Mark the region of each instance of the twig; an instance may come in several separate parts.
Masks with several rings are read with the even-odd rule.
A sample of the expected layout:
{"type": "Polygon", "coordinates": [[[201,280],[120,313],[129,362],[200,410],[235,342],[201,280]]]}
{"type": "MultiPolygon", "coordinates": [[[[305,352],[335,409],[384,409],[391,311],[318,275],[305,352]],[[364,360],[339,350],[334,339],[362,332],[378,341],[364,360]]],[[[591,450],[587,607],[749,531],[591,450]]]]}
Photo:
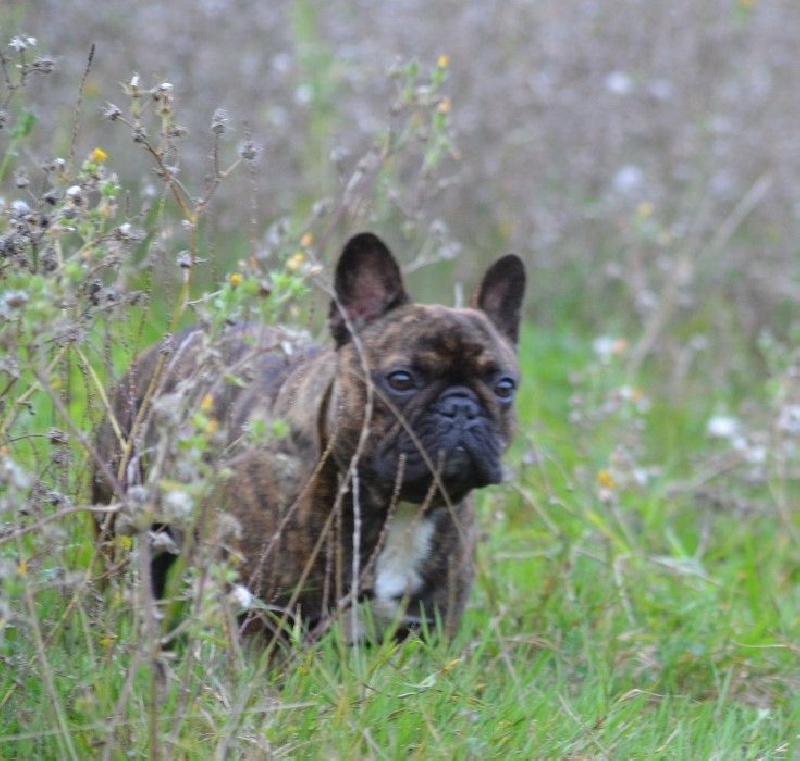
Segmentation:
{"type": "Polygon", "coordinates": [[[90,47],[89,56],[80,81],[77,100],[73,114],[73,120],[72,131],[68,155],[68,166],[72,167],[74,162],[75,152],[79,129],[80,116],[85,87],[86,82],[92,66],[95,52],[95,45],[93,42],[90,47]]]}
{"type": "Polygon", "coordinates": [[[558,698],[562,707],[567,714],[575,723],[579,727],[580,731],[589,737],[591,741],[595,744],[604,758],[610,757],[609,749],[601,742],[597,733],[578,716],[574,710],[568,703],[564,697],[560,692],[558,698]]]}

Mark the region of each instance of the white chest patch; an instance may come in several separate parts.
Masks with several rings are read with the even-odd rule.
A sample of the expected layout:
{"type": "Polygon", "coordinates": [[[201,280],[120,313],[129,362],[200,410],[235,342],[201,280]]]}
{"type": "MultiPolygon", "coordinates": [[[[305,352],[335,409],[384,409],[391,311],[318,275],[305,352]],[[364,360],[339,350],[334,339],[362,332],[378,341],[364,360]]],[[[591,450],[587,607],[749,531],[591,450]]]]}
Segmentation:
{"type": "Polygon", "coordinates": [[[420,572],[422,566],[431,551],[431,541],[435,528],[434,517],[421,515],[419,506],[401,502],[397,507],[388,525],[384,545],[376,561],[373,608],[375,614],[382,617],[394,617],[397,613],[400,600],[404,595],[410,595],[420,590],[423,582],[420,572]]]}

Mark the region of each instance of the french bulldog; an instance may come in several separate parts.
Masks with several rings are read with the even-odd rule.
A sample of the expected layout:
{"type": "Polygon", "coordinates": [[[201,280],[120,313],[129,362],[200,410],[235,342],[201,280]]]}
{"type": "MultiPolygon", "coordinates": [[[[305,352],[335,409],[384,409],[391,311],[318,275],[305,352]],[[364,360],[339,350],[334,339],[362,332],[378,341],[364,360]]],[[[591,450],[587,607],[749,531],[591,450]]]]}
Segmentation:
{"type": "MultiPolygon", "coordinates": [[[[331,618],[333,612],[365,600],[377,625],[406,629],[441,625],[448,634],[456,632],[474,577],[475,521],[471,492],[502,480],[501,460],[512,434],[519,373],[516,351],[525,281],[524,265],[516,255],[502,256],[487,271],[468,308],[413,304],[408,297],[397,261],[377,235],[361,232],[347,242],[337,264],[329,315],[330,341],[319,345],[285,329],[248,324],[229,328],[211,344],[206,330],[191,329],[145,352],[119,384],[97,436],[96,451],[107,467],[94,470],[94,503],[150,501],[151,537],[174,540],[173,553],[201,540],[219,542],[235,566],[247,599],[260,601],[244,617],[246,629],[266,624],[264,611],[278,611],[312,628],[331,618]],[[212,464],[215,476],[189,523],[175,518],[174,500],[159,484],[189,482],[197,476],[180,464],[181,427],[201,408],[216,423],[222,442],[212,464]],[[203,531],[200,522],[228,527],[221,533],[203,531]],[[271,431],[274,420],[283,420],[284,436],[271,431]]],[[[156,596],[163,596],[174,554],[164,553],[153,560],[152,575],[156,596]]],[[[119,529],[119,515],[97,521],[103,542],[119,529]]]]}

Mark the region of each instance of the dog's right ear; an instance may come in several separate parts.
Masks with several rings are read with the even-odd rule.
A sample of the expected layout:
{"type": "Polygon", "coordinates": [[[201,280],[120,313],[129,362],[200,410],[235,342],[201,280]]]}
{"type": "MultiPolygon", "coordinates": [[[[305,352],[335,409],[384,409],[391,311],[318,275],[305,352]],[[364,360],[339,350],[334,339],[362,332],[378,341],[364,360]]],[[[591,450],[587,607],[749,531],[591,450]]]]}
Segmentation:
{"type": "Polygon", "coordinates": [[[329,313],[329,328],[336,343],[339,347],[350,340],[350,330],[359,331],[371,321],[408,302],[409,298],[405,290],[399,265],[385,244],[375,234],[364,232],[354,236],[346,243],[337,265],[335,279],[335,298],[331,301],[329,313]]]}

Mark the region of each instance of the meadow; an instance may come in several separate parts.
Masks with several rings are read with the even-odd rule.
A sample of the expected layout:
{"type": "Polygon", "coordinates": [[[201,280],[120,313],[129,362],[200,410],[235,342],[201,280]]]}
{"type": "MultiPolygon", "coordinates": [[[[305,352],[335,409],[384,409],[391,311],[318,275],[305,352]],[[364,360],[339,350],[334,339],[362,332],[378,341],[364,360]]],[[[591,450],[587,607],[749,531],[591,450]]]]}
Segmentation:
{"type": "MultiPolygon", "coordinates": [[[[430,210],[459,178],[454,167],[470,162],[455,133],[449,58],[398,62],[386,76],[384,115],[347,161],[319,157],[331,116],[317,90],[304,134],[318,150],[298,172],[320,178],[321,193],[284,187],[270,214],[254,202],[270,183],[271,152],[221,107],[203,115],[204,131],[186,134],[179,88],[129,71],[123,85],[101,81],[103,112],[85,107],[97,80],[92,52],[63,51],[76,65],[69,108],[51,112],[40,81],[53,76],[57,63],[39,41],[19,32],[3,41],[0,113],[0,758],[559,758],[790,759],[800,755],[800,348],[794,293],[758,279],[759,297],[744,312],[735,268],[707,281],[702,278],[731,246],[751,251],[762,231],[750,217],[769,188],[756,177],[727,208],[681,238],[658,204],[645,197],[614,213],[620,236],[585,262],[535,263],[520,351],[523,380],[506,482],[479,495],[478,576],[464,623],[453,641],[432,635],[370,646],[346,644],[335,629],[312,643],[299,630],[277,664],[239,640],[226,593],[234,571],[223,563],[187,572],[196,584],[179,619],[159,619],[141,578],[148,555],[144,524],[119,539],[118,567],[105,564],[95,548],[88,492],[93,433],[105,411],[110,389],[138,351],[184,325],[200,321],[212,331],[241,318],[296,325],[322,335],[329,265],[348,232],[371,226],[395,243],[416,292],[453,301],[471,291],[474,274],[497,246],[521,245],[502,226],[470,238],[463,222],[451,228],[430,210]],[[60,127],[51,135],[41,128],[56,117],[60,127]],[[655,265],[652,252],[675,254],[655,265]],[[598,286],[599,270],[613,273],[598,286]]],[[[186,457],[201,457],[213,433],[199,409],[186,457]]],[[[310,71],[324,80],[327,61],[310,61],[310,71]]],[[[298,11],[295,35],[313,35],[298,11]]]]}

